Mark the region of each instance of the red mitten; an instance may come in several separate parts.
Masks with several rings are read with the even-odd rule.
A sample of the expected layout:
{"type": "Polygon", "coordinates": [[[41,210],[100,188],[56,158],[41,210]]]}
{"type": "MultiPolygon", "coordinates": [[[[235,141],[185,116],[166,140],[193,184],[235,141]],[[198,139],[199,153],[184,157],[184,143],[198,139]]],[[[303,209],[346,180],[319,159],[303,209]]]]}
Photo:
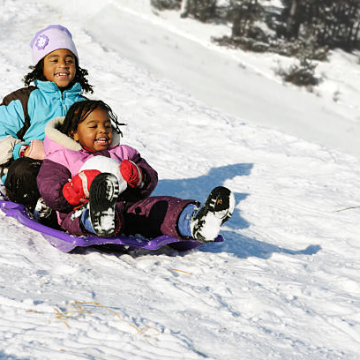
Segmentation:
{"type": "Polygon", "coordinates": [[[69,182],[64,185],[62,192],[66,200],[72,205],[78,205],[87,202],[89,197],[89,192],[91,184],[95,177],[101,173],[99,170],[84,170],[74,176],[69,182]]]}
{"type": "Polygon", "coordinates": [[[120,170],[121,174],[124,179],[128,184],[130,187],[135,188],[139,187],[142,183],[143,176],[142,173],[141,169],[133,162],[129,160],[123,160],[120,166],[120,170]]]}

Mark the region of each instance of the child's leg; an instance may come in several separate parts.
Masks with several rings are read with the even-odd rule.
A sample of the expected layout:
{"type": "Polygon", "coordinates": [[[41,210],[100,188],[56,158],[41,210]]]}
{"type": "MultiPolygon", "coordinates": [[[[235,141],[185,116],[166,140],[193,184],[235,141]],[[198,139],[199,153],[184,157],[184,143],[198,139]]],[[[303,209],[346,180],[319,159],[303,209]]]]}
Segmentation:
{"type": "Polygon", "coordinates": [[[102,173],[94,178],[90,188],[89,202],[81,208],[73,211],[68,214],[60,214],[61,222],[61,228],[71,234],[79,236],[91,233],[101,236],[114,236],[119,233],[122,223],[116,209],[116,204],[119,193],[119,186],[118,179],[114,175],[107,173],[102,173]]]}
{"type": "MultiPolygon", "coordinates": [[[[70,213],[61,213],[59,214],[61,221],[60,225],[61,229],[73,235],[80,236],[94,234],[99,236],[103,236],[96,233],[93,227],[92,222],[90,217],[90,213],[88,203],[82,207],[73,211],[70,213]]],[[[115,222],[116,227],[114,233],[109,236],[115,235],[114,236],[118,233],[117,229],[122,223],[119,216],[116,214],[114,214],[115,222]]]]}
{"type": "Polygon", "coordinates": [[[125,227],[121,230],[128,234],[139,234],[150,239],[161,235],[167,235],[182,239],[186,239],[193,238],[202,242],[207,242],[215,240],[219,233],[221,225],[231,217],[235,207],[235,199],[233,194],[229,189],[220,186],[213,189],[203,206],[194,200],[185,200],[173,197],[164,196],[160,197],[152,197],[136,202],[126,209],[124,213],[125,221],[125,227]]]}
{"type": "Polygon", "coordinates": [[[88,235],[88,232],[83,225],[81,221],[81,216],[84,211],[87,207],[83,207],[82,209],[75,210],[69,213],[59,213],[60,220],[60,225],[61,229],[67,232],[72,235],[79,236],[88,235]]]}
{"type": "MultiPolygon", "coordinates": [[[[174,197],[166,196],[158,196],[154,197],[150,197],[127,205],[122,209],[124,218],[124,226],[121,231],[129,235],[139,234],[147,238],[154,238],[161,235],[168,235],[177,238],[182,239],[186,238],[179,231],[178,226],[178,222],[180,215],[185,207],[190,204],[195,204],[196,200],[185,200],[174,197]]],[[[118,204],[120,210],[122,208],[121,203],[118,204]]]]}
{"type": "Polygon", "coordinates": [[[31,211],[33,211],[40,196],[37,186],[36,180],[42,161],[32,159],[27,157],[23,157],[16,160],[10,165],[5,181],[6,195],[10,200],[24,205],[31,211]]]}
{"type": "MultiPolygon", "coordinates": [[[[92,233],[100,236],[102,234],[98,234],[95,230],[92,223],[90,215],[89,207],[85,207],[80,217],[80,222],[83,228],[90,233],[92,233]]],[[[110,233],[110,236],[114,236],[118,234],[120,232],[122,224],[122,221],[120,216],[116,209],[115,210],[114,218],[115,220],[115,229],[110,233]]]]}
{"type": "Polygon", "coordinates": [[[199,204],[188,204],[183,210],[180,215],[178,221],[178,227],[180,234],[184,237],[189,238],[193,238],[191,226],[192,220],[196,213],[198,212],[201,205],[199,204]]]}
{"type": "Polygon", "coordinates": [[[81,223],[82,225],[88,232],[96,234],[95,233],[95,231],[92,225],[90,214],[88,206],[84,207],[84,208],[80,218],[81,219],[81,223]]]}

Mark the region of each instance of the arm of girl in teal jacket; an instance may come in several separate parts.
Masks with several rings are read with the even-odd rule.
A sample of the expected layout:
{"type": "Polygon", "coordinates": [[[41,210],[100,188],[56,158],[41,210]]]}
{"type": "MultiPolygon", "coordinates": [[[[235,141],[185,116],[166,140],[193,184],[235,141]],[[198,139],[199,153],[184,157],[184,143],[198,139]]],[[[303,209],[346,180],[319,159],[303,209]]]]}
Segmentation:
{"type": "Polygon", "coordinates": [[[15,100],[6,105],[1,105],[0,108],[0,164],[4,164],[12,158],[17,159],[19,156],[19,152],[22,145],[24,144],[17,136],[18,131],[22,129],[24,125],[24,114],[22,106],[20,100],[15,100]]]}

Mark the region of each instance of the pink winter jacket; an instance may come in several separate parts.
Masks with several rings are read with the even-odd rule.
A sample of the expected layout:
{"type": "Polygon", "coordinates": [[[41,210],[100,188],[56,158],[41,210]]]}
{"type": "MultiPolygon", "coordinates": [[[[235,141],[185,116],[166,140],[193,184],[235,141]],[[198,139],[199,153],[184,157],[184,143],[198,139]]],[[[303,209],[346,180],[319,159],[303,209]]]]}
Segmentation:
{"type": "Polygon", "coordinates": [[[79,172],[81,168],[87,160],[100,155],[114,159],[120,163],[124,159],[132,160],[142,169],[144,186],[140,189],[133,189],[128,187],[123,194],[124,201],[134,201],[148,197],[156,187],[158,179],[157,172],[142,158],[137,150],[129,146],[119,144],[119,135],[114,131],[113,140],[110,149],[93,153],[82,148],[81,145],[66,135],[57,130],[57,126],[63,122],[63,117],[53,118],[46,126],[45,133],[44,146],[46,157],[41,166],[37,181],[40,193],[47,205],[59,212],[68,213],[74,209],[66,200],[62,193],[62,188],[67,181],[79,172]]]}

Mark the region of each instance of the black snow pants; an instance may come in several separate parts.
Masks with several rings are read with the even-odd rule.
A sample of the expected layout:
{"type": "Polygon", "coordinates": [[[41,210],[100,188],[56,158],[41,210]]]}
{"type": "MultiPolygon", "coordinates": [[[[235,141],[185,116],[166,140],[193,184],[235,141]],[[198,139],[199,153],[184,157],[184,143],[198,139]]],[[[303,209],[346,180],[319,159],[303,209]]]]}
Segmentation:
{"type": "Polygon", "coordinates": [[[5,182],[6,194],[11,201],[25,205],[32,213],[40,196],[38,189],[36,180],[39,172],[42,161],[33,159],[26,157],[15,160],[9,167],[5,182]]]}

